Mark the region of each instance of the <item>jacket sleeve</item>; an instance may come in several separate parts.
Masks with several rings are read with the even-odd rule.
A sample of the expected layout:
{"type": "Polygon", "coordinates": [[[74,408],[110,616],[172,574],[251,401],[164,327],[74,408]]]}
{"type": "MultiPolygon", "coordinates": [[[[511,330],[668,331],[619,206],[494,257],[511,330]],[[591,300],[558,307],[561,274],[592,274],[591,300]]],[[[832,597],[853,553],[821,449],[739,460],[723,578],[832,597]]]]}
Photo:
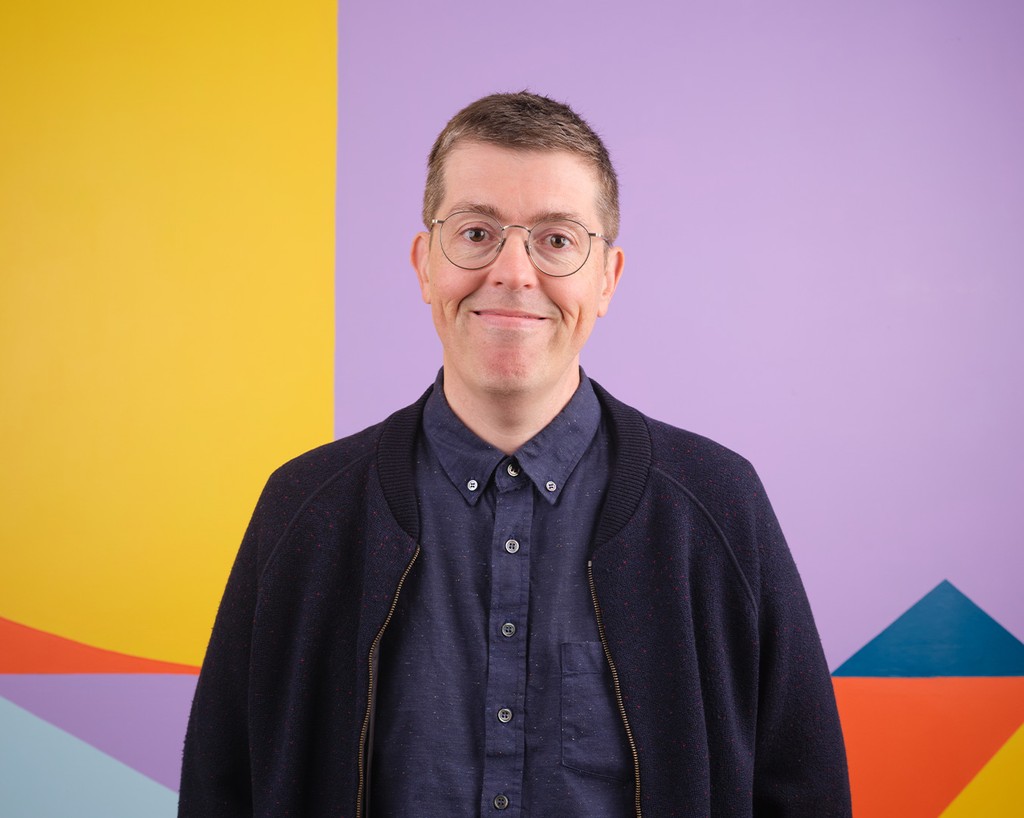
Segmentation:
{"type": "Polygon", "coordinates": [[[775,516],[758,481],[754,523],[759,561],[759,623],[761,643],[754,774],[753,813],[756,818],[851,818],[849,782],[844,744],[831,680],[806,593],[775,516]]]}
{"type": "Polygon", "coordinates": [[[218,612],[197,685],[185,739],[178,812],[179,818],[223,818],[252,815],[252,794],[249,755],[248,710],[251,639],[257,593],[259,505],[233,565],[218,612]]]}

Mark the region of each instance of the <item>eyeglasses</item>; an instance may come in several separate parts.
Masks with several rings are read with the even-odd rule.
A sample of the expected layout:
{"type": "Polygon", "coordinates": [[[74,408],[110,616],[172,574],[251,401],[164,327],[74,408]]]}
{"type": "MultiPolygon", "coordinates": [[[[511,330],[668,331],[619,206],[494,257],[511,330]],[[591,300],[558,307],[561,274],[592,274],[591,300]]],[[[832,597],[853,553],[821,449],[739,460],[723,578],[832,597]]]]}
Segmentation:
{"type": "Polygon", "coordinates": [[[584,225],[571,219],[554,219],[541,222],[530,228],[517,224],[502,225],[490,216],[475,211],[458,211],[443,219],[431,219],[431,228],[438,225],[441,250],[451,263],[465,270],[478,270],[493,262],[503,249],[507,238],[506,231],[512,228],[524,229],[527,235],[525,242],[527,253],[535,268],[543,274],[554,277],[566,277],[579,271],[589,258],[593,238],[603,239],[610,246],[610,241],[602,235],[588,231],[584,225]]]}

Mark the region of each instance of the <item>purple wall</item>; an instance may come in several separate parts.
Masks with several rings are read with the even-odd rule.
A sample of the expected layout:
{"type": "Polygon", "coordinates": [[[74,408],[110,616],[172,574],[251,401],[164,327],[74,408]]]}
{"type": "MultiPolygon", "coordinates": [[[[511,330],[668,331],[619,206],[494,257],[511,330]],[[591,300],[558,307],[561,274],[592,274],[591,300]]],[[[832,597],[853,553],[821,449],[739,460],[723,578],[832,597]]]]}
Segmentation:
{"type": "Polygon", "coordinates": [[[1024,537],[1017,519],[1024,493],[1024,324],[1018,316],[1024,302],[1024,11],[1019,2],[857,3],[838,9],[811,2],[713,4],[526,2],[500,8],[455,0],[442,5],[392,4],[383,20],[378,6],[340,5],[336,431],[343,436],[419,396],[440,363],[440,348],[408,262],[408,244],[418,228],[426,152],[449,115],[485,92],[528,88],[568,101],[604,135],[621,174],[626,271],[610,314],[600,323],[583,357],[589,374],[650,415],[716,438],[754,460],[768,488],[807,584],[833,668],[946,577],[1019,638],[1024,638],[1024,537]]]}

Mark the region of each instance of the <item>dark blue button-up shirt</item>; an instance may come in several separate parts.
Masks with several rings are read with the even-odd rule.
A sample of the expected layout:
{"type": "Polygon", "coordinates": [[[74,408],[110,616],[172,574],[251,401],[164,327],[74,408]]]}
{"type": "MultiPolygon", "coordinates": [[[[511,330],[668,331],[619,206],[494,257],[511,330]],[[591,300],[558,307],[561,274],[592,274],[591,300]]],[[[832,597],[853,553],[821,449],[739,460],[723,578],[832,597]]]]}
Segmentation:
{"type": "Polygon", "coordinates": [[[590,381],[581,373],[581,385],[560,415],[510,457],[476,437],[454,414],[444,398],[442,374],[425,406],[415,473],[421,518],[422,553],[403,590],[392,621],[382,643],[371,774],[370,814],[375,818],[412,818],[432,816],[543,816],[607,818],[629,816],[632,790],[629,754],[598,632],[586,571],[588,551],[609,480],[609,437],[590,381]]]}

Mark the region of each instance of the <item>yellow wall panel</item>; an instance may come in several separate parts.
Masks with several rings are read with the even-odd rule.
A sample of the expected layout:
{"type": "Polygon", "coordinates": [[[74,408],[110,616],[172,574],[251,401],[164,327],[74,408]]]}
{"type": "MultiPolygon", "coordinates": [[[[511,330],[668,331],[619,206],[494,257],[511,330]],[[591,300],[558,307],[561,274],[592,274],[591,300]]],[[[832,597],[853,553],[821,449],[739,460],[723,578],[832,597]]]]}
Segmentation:
{"type": "Polygon", "coordinates": [[[217,3],[15,2],[0,7],[0,437],[0,616],[104,648],[173,661],[199,664],[226,574],[263,479],[280,461],[332,436],[334,168],[336,92],[336,6],[322,0],[290,5],[230,1],[217,3]]]}

